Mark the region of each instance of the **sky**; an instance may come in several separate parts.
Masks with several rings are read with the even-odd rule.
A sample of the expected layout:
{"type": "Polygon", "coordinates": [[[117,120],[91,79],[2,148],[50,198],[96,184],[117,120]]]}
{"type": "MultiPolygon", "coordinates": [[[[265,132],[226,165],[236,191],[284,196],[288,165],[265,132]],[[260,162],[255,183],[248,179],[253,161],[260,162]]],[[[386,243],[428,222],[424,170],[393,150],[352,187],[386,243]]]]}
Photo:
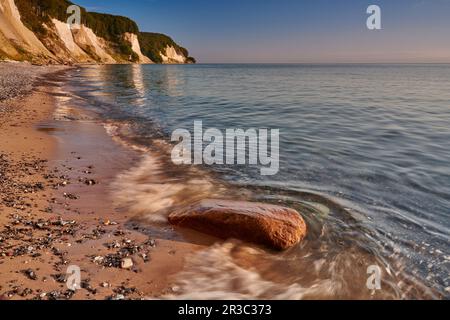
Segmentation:
{"type": "Polygon", "coordinates": [[[450,62],[450,0],[169,0],[71,0],[91,11],[123,15],[131,18],[137,22],[141,31],[159,32],[167,34],[184,47],[201,63],[340,63],[363,62],[450,62]],[[381,9],[382,30],[367,30],[366,21],[369,16],[366,12],[368,5],[377,4],[381,9]]]}

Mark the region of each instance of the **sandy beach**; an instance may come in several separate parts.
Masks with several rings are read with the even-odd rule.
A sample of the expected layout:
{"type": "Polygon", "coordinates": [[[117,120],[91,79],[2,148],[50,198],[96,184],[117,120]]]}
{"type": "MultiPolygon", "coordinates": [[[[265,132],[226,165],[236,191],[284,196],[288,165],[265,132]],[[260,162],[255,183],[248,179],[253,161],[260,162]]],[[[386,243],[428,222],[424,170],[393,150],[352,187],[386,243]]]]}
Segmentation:
{"type": "Polygon", "coordinates": [[[57,103],[59,88],[64,81],[64,73],[68,67],[33,67],[26,64],[0,64],[0,80],[11,85],[2,87],[0,139],[0,177],[1,183],[0,220],[0,294],[2,299],[134,299],[158,297],[171,294],[177,289],[173,285],[172,276],[182,270],[185,256],[204,246],[172,240],[167,236],[152,236],[152,232],[133,225],[126,211],[113,206],[109,186],[117,174],[139,160],[140,155],[119,145],[110,138],[100,124],[93,122],[72,122],[56,121],[53,116],[57,103]],[[69,290],[66,283],[68,279],[67,269],[72,265],[81,269],[81,290],[69,290]],[[15,84],[7,78],[14,75],[15,84]]]}

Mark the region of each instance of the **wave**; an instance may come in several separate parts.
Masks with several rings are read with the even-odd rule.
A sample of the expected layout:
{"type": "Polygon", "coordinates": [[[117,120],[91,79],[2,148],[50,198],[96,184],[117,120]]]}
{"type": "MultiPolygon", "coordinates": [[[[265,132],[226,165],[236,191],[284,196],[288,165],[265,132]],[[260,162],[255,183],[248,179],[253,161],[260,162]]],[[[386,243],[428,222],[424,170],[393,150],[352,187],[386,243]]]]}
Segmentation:
{"type": "Polygon", "coordinates": [[[166,168],[167,164],[162,161],[156,156],[146,155],[139,165],[119,175],[116,179],[112,186],[114,198],[118,207],[125,207],[134,214],[142,217],[151,222],[167,222],[168,214],[178,207],[186,205],[205,198],[211,197],[222,196],[220,187],[216,185],[208,177],[194,178],[191,179],[174,175],[170,177],[166,177],[166,168]]]}
{"type": "Polygon", "coordinates": [[[224,244],[217,244],[188,258],[184,271],[179,274],[174,289],[175,293],[164,297],[165,299],[196,300],[212,299],[221,300],[271,300],[360,299],[381,299],[436,298],[432,292],[423,287],[419,291],[417,284],[410,279],[402,277],[400,273],[394,274],[388,265],[382,268],[382,289],[378,291],[368,290],[367,285],[368,274],[366,266],[378,262],[374,257],[355,248],[344,250],[335,255],[318,257],[306,248],[300,255],[291,253],[284,255],[272,255],[261,249],[251,247],[238,242],[228,242],[224,244]]]}
{"type": "Polygon", "coordinates": [[[155,139],[150,147],[138,143],[127,133],[131,130],[126,123],[107,122],[104,127],[114,140],[131,148],[141,151],[143,155],[139,164],[118,175],[112,185],[113,198],[116,206],[125,209],[133,216],[132,220],[143,225],[166,225],[170,213],[200,200],[211,198],[258,201],[280,204],[294,208],[301,212],[309,226],[309,234],[305,242],[280,255],[236,241],[219,243],[187,258],[185,268],[176,278],[177,294],[164,297],[170,299],[346,299],[398,299],[423,297],[436,298],[436,294],[411,275],[401,251],[379,242],[379,234],[365,224],[357,211],[353,211],[336,199],[308,191],[292,190],[263,186],[230,184],[201,166],[175,166],[170,160],[170,145],[166,140],[155,139]],[[368,277],[367,268],[373,264],[383,269],[383,290],[375,292],[367,289],[366,284],[368,277]]]}

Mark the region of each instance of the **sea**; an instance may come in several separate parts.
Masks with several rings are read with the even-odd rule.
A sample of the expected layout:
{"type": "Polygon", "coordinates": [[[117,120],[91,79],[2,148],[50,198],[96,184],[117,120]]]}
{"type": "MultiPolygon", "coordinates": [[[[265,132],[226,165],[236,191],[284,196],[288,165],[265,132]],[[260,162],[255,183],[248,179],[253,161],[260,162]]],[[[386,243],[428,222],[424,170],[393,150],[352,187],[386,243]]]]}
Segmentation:
{"type": "Polygon", "coordinates": [[[69,72],[66,87],[71,96],[63,104],[85,109],[117,141],[142,153],[142,160],[118,175],[116,201],[141,218],[141,223],[152,225],[164,223],[172,208],[189,204],[203,198],[219,198],[272,203],[294,208],[302,214],[308,224],[308,236],[302,243],[284,252],[275,252],[233,240],[217,243],[189,259],[180,277],[176,298],[295,299],[450,299],[450,64],[199,64],[194,65],[97,65],[77,67],[69,72]],[[202,121],[204,129],[279,129],[279,171],[276,175],[263,176],[258,165],[176,165],[171,161],[172,133],[179,128],[194,132],[194,121],[202,121]],[[381,286],[373,282],[378,275],[381,286]]]}

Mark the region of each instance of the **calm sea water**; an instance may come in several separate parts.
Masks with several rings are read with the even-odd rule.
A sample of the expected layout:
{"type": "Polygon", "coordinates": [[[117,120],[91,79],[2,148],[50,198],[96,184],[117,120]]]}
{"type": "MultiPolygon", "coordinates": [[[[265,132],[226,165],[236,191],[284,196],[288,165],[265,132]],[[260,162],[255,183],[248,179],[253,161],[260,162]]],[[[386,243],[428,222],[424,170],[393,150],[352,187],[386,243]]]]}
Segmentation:
{"type": "MultiPolygon", "coordinates": [[[[309,243],[283,257],[293,265],[285,282],[301,284],[303,288],[319,279],[337,279],[332,276],[309,275],[308,280],[297,275],[306,258],[300,252],[310,252],[315,258],[308,263],[315,264],[325,259],[329,265],[345,259],[357,262],[361,259],[341,256],[355,246],[362,247],[360,257],[368,253],[376,255],[392,278],[392,297],[420,296],[408,286],[419,284],[433,289],[441,296],[450,296],[450,65],[205,65],[165,66],[151,65],[146,66],[88,66],[72,72],[69,84],[77,98],[69,102],[95,112],[103,121],[118,124],[127,129],[119,131],[137,144],[150,146],[155,139],[168,140],[172,131],[178,128],[193,130],[194,120],[202,120],[205,128],[267,128],[280,129],[280,172],[275,176],[260,176],[258,167],[238,166],[209,168],[227,183],[249,191],[252,199],[278,202],[295,207],[304,212],[313,227],[309,243]],[[326,255],[313,254],[321,250],[311,244],[318,241],[328,233],[326,255]],[[397,279],[401,272],[405,278],[397,279]]],[[[341,276],[351,278],[354,269],[350,264],[341,276]]],[[[361,278],[367,270],[361,266],[361,278]]]]}

